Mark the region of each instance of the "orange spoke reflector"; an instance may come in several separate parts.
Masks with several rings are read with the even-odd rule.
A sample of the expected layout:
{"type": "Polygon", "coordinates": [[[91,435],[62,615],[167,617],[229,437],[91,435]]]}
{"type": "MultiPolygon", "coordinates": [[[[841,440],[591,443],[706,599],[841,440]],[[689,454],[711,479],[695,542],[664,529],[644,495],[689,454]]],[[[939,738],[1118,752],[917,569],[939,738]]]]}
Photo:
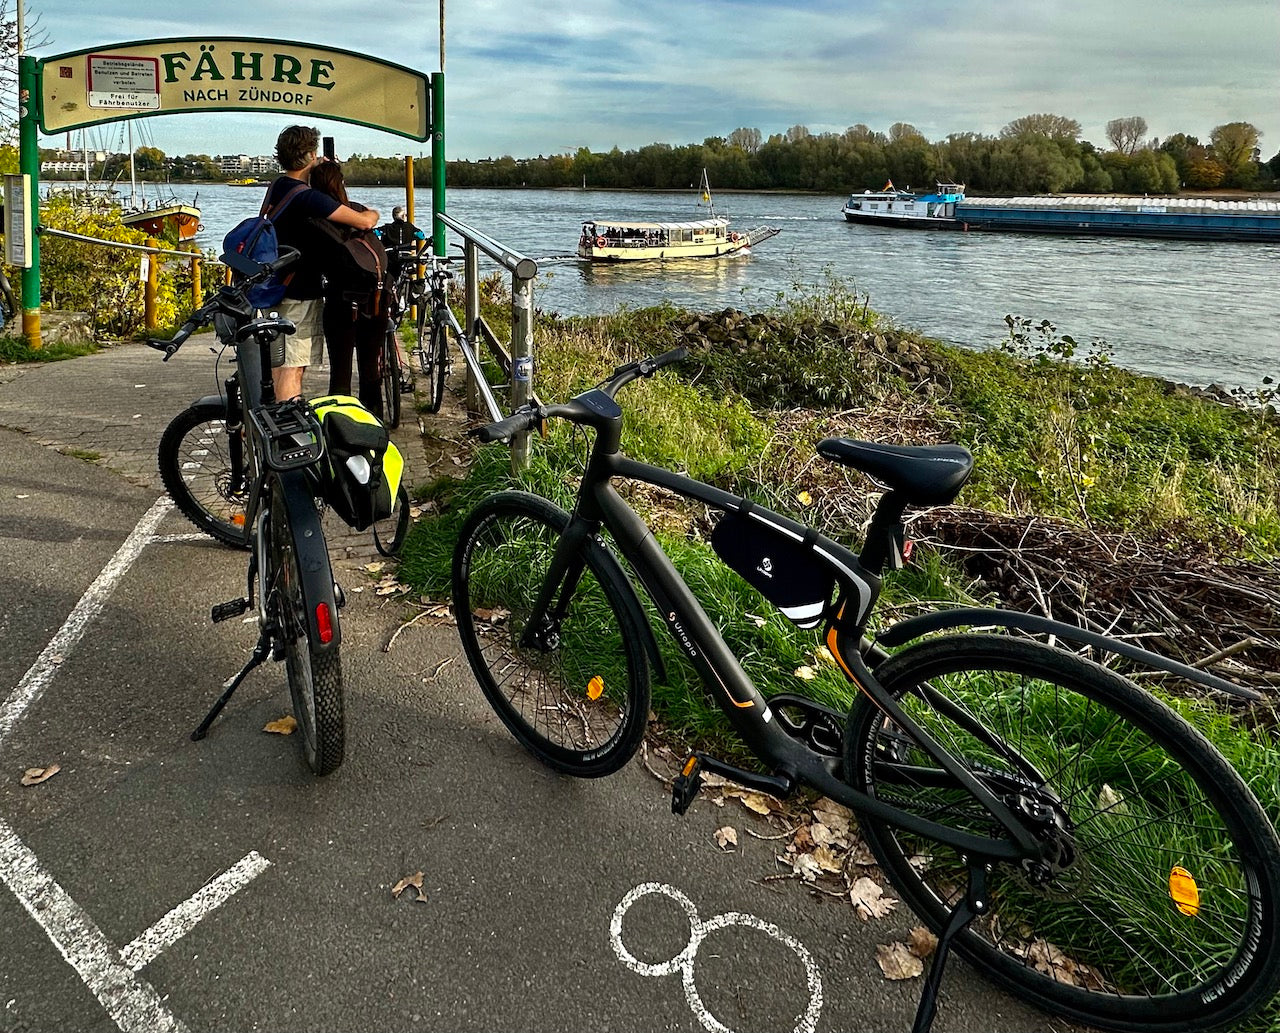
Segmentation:
{"type": "Polygon", "coordinates": [[[1188,916],[1196,916],[1200,908],[1200,897],[1198,887],[1194,878],[1187,870],[1179,866],[1175,866],[1170,872],[1169,881],[1169,893],[1179,911],[1188,916]]]}
{"type": "Polygon", "coordinates": [[[599,699],[602,695],[604,691],[604,683],[601,677],[595,675],[589,682],[587,688],[587,694],[589,699],[593,701],[599,699]]]}
{"type": "Polygon", "coordinates": [[[242,513],[237,513],[232,516],[231,522],[236,526],[243,527],[245,523],[245,515],[242,513]]]}

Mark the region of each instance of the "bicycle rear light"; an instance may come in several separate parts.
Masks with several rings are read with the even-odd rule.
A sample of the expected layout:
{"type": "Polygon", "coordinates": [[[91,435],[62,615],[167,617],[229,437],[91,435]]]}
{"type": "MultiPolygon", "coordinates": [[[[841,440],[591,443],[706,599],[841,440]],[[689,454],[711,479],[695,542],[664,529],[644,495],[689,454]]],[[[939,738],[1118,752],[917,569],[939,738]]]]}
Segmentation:
{"type": "Polygon", "coordinates": [[[332,617],[328,603],[319,603],[316,608],[316,619],[321,644],[327,644],[331,642],[334,636],[332,617]]]}

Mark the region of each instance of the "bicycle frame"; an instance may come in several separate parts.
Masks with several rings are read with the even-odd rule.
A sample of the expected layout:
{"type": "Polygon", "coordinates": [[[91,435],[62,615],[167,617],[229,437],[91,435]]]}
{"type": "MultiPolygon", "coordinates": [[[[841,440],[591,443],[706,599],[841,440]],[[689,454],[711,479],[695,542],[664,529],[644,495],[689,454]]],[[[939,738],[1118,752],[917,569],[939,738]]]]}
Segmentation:
{"type": "MultiPolygon", "coordinates": [[[[614,478],[641,481],[728,513],[743,512],[744,499],[692,479],[600,448],[598,443],[582,479],[574,514],[561,538],[528,627],[536,627],[541,615],[552,610],[556,596],[568,600],[582,570],[581,546],[604,526],[661,614],[669,633],[700,675],[706,690],[756,756],[773,768],[777,790],[784,794],[802,783],[845,805],[990,861],[1039,857],[1041,851],[1034,837],[1009,808],[897,705],[868,668],[861,655],[862,630],[879,594],[880,578],[846,548],[819,534],[811,547],[834,571],[839,589],[838,602],[824,637],[845,674],[870,700],[920,744],[954,781],[979,800],[1012,838],[1012,842],[964,833],[898,809],[852,787],[840,779],[836,760],[808,748],[781,728],[767,702],[741,666],[642,518],[623,500],[612,484],[614,478]]],[[[813,534],[803,525],[753,504],[746,515],[798,540],[813,534]]]]}

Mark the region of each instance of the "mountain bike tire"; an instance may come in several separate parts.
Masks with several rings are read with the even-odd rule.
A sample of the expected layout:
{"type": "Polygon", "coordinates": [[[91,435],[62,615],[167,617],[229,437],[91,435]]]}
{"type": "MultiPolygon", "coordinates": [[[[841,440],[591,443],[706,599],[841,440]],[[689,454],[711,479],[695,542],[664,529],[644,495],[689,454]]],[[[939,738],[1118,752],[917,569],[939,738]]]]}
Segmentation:
{"type": "Polygon", "coordinates": [[[384,336],[380,358],[381,378],[384,406],[384,422],[389,429],[399,428],[401,420],[401,370],[397,351],[396,330],[390,327],[384,336]]]}
{"type": "Polygon", "coordinates": [[[321,648],[310,640],[307,603],[302,590],[303,583],[281,483],[277,478],[273,483],[270,502],[268,555],[271,565],[268,599],[273,600],[284,647],[286,672],[304,758],[315,775],[324,776],[336,770],[343,763],[345,744],[344,690],[339,646],[321,648]]]}
{"type": "MultiPolygon", "coordinates": [[[[1172,710],[1112,670],[1037,642],[990,635],[954,635],[921,642],[891,657],[876,669],[876,677],[913,717],[1007,802],[1021,798],[1041,808],[1034,832],[1047,849],[1042,861],[997,865],[986,878],[990,908],[953,942],[957,951],[1016,995],[1048,1011],[1103,1028],[1146,1033],[1209,1029],[1237,1021],[1270,1000],[1280,984],[1280,948],[1274,935],[1280,886],[1280,844],[1259,802],[1211,744],[1172,710]]],[[[999,835],[998,823],[868,698],[860,697],[851,710],[845,741],[846,777],[855,788],[943,824],[984,835],[999,835]]],[[[966,865],[954,849],[863,814],[859,819],[866,841],[905,902],[937,932],[966,884],[966,865]]]]}
{"type": "Polygon", "coordinates": [[[177,507],[196,527],[223,543],[237,548],[248,548],[249,542],[244,526],[249,475],[245,465],[245,442],[239,437],[234,441],[228,436],[225,405],[215,402],[195,404],[177,415],[163,432],[158,449],[158,466],[162,482],[177,507]]]}
{"type": "Polygon", "coordinates": [[[502,492],[483,501],[468,517],[459,535],[453,558],[453,602],[459,633],[470,666],[489,703],[517,740],[550,768],[579,777],[598,777],[617,771],[631,758],[641,742],[649,710],[649,665],[642,634],[625,594],[631,591],[617,563],[598,540],[590,540],[581,554],[581,571],[561,616],[534,630],[528,627],[530,612],[544,582],[555,547],[569,520],[568,514],[545,499],[522,492],[502,492]],[[522,643],[525,632],[537,630],[536,637],[522,643]]]}

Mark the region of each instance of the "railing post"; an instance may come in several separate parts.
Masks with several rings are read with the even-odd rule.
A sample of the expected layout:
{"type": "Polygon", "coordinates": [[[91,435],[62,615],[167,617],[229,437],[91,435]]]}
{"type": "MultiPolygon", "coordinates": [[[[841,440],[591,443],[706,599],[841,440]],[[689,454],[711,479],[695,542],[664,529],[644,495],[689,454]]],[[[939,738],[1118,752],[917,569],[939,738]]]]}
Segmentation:
{"type": "MultiPolygon", "coordinates": [[[[155,330],[157,325],[157,302],[159,255],[154,253],[149,253],[146,257],[146,276],[144,290],[144,325],[147,330],[155,330]]],[[[148,236],[146,240],[146,246],[150,248],[158,248],[159,242],[156,238],[148,236]]]]}
{"type": "MultiPolygon", "coordinates": [[[[512,276],[512,314],[510,407],[513,412],[529,402],[533,367],[533,276],[521,268],[527,261],[536,271],[536,265],[527,259],[519,263],[512,276]]],[[[519,473],[529,466],[529,432],[520,432],[511,438],[511,468],[513,473],[519,473]]]]}
{"type": "MultiPolygon", "coordinates": [[[[478,329],[480,316],[479,297],[479,251],[473,241],[464,238],[464,326],[469,339],[478,342],[478,329]]],[[[481,409],[478,382],[468,364],[467,369],[465,403],[469,413],[479,413],[481,409]]]]}
{"type": "Polygon", "coordinates": [[[198,308],[201,304],[203,299],[202,282],[202,255],[197,246],[193,246],[193,256],[191,261],[192,299],[193,308],[198,308]]]}

